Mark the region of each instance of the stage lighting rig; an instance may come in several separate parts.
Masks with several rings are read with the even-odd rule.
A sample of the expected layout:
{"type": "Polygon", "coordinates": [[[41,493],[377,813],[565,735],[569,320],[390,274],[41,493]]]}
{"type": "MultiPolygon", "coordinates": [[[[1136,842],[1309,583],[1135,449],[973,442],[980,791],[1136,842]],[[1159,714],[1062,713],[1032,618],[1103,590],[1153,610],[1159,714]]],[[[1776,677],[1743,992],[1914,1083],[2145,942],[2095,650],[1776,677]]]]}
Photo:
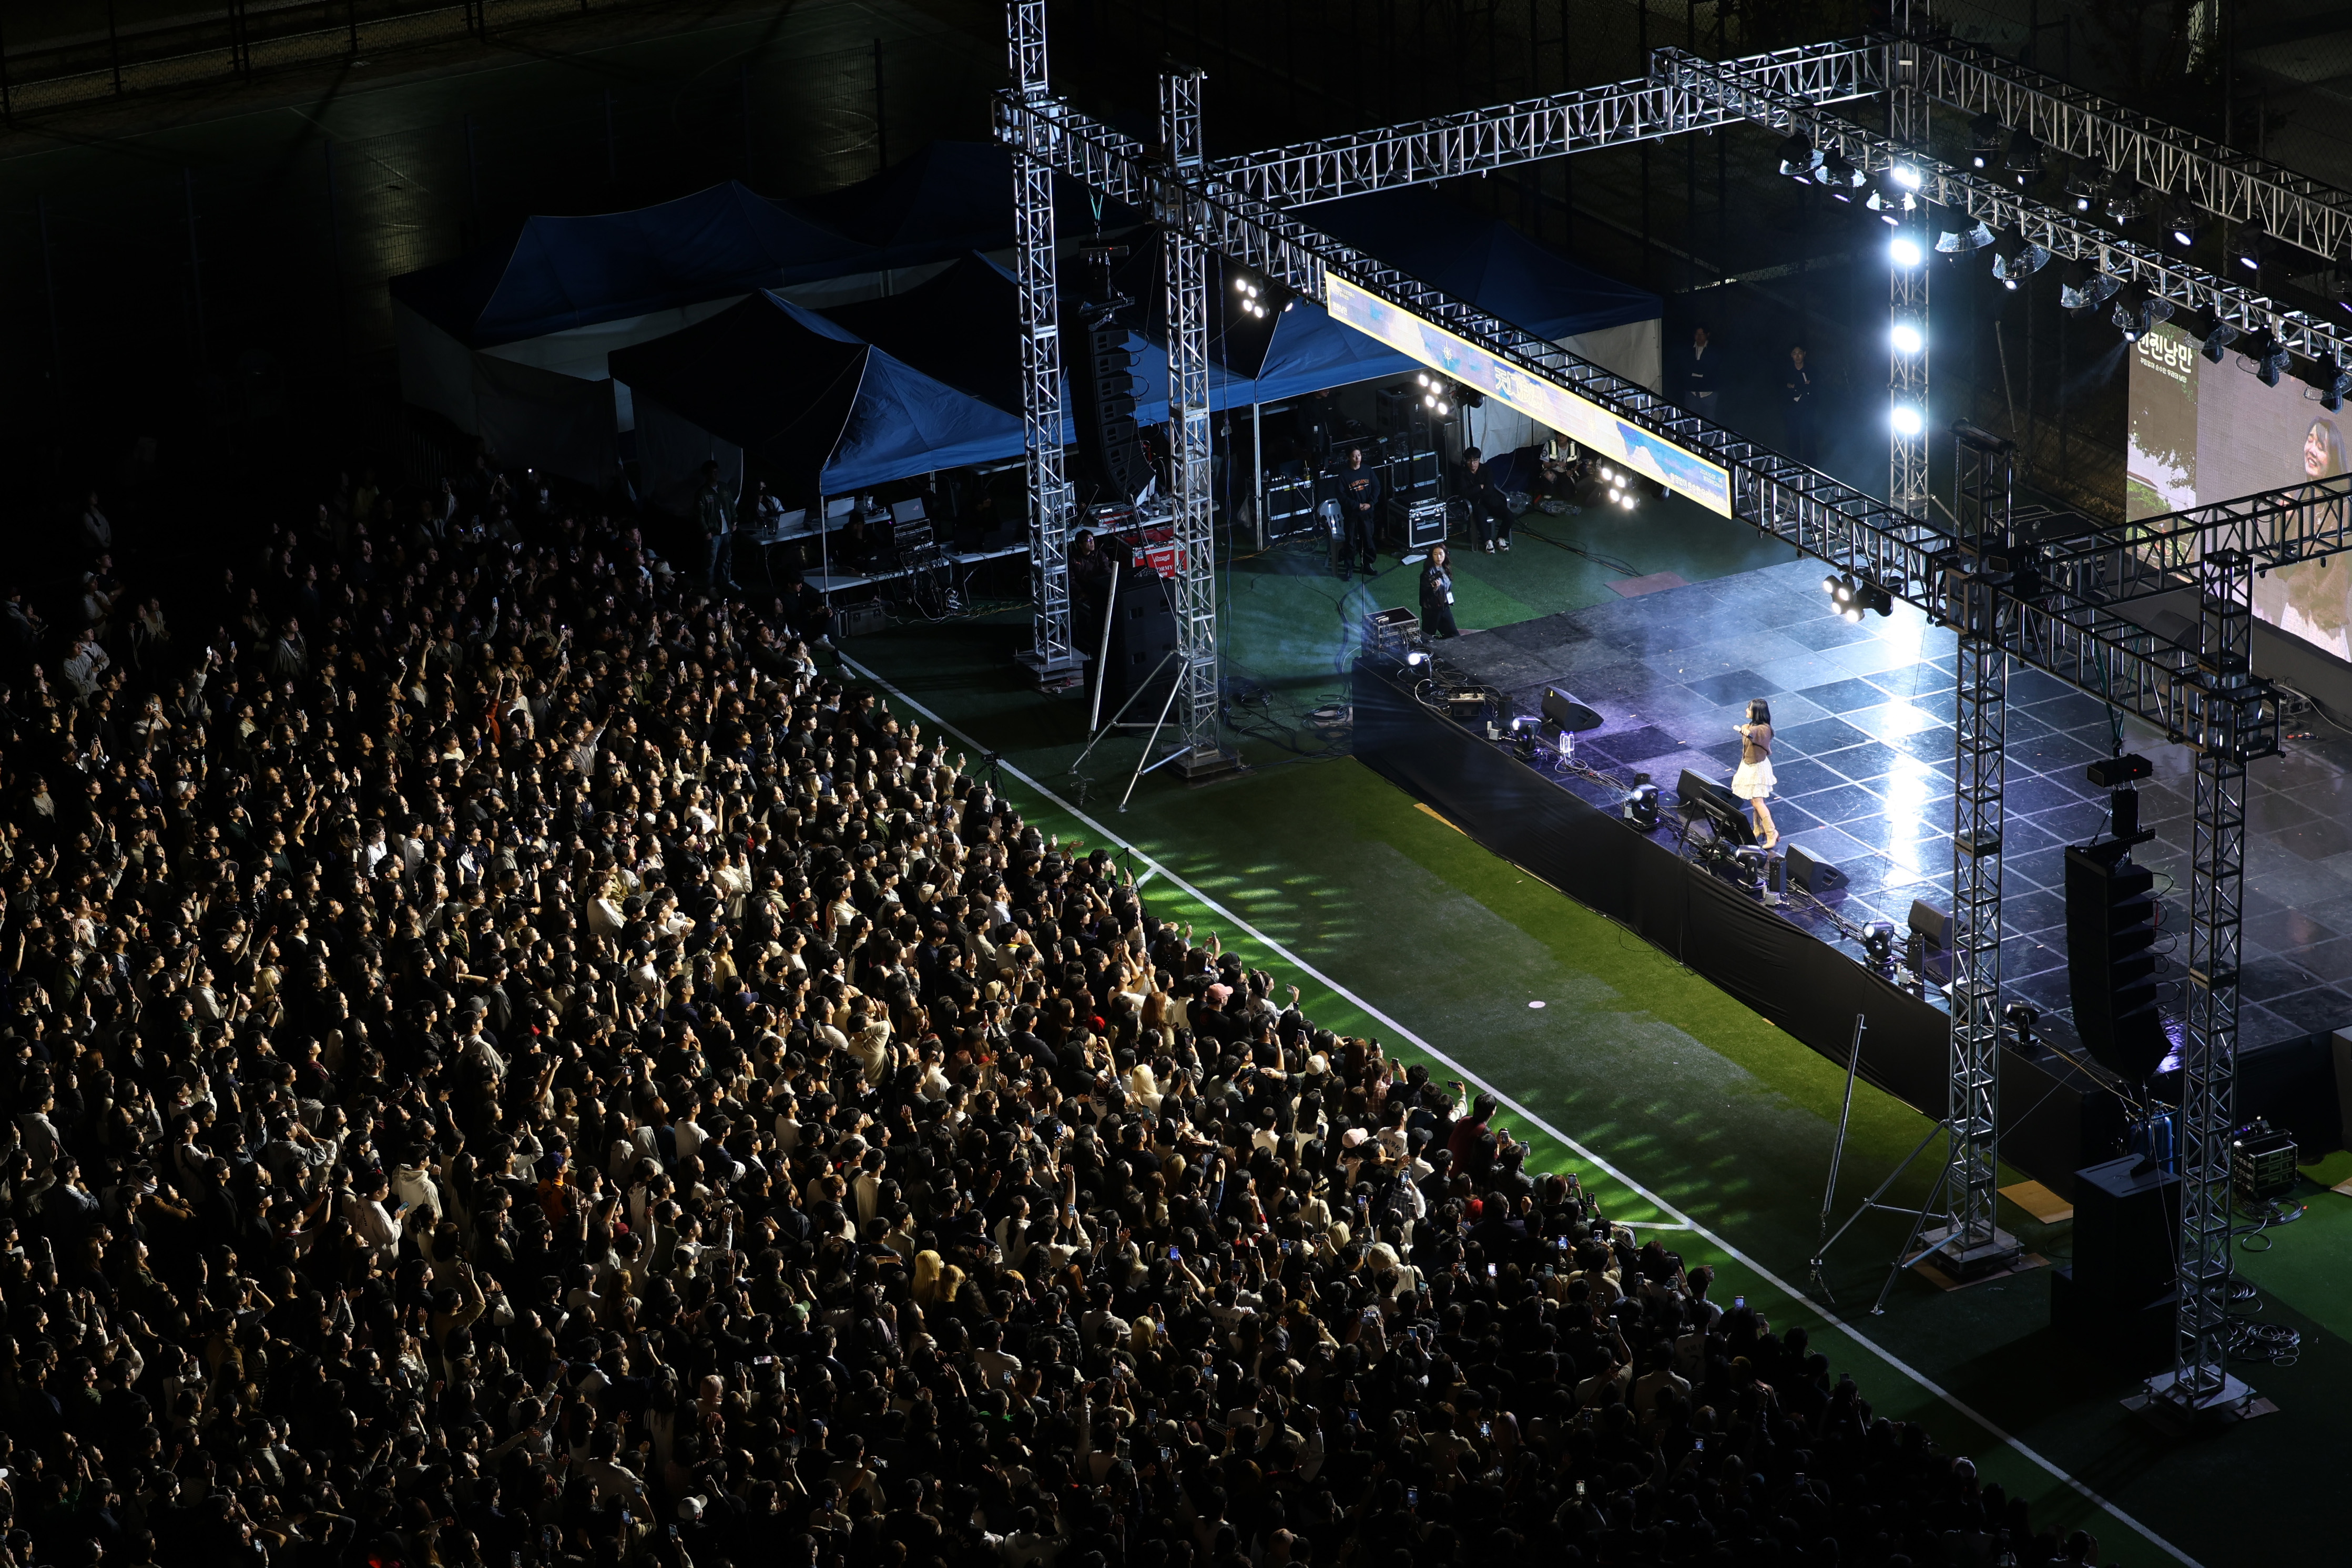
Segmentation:
{"type": "Polygon", "coordinates": [[[1598,471],[1601,483],[1608,487],[1609,502],[1631,510],[1638,504],[1637,476],[1602,463],[1598,471]]]}
{"type": "Polygon", "coordinates": [[[1920,266],[1924,259],[1924,255],[1916,240],[1909,235],[1898,234],[1890,240],[1887,252],[1890,263],[1898,269],[1907,270],[1920,266]]]}
{"type": "Polygon", "coordinates": [[[1899,224],[1903,216],[1916,210],[1921,180],[1917,171],[1906,165],[1894,164],[1872,177],[1864,205],[1889,225],[1899,224]]]}
{"type": "Polygon", "coordinates": [[[2008,289],[2016,290],[2023,279],[2040,269],[2050,258],[2051,251],[2028,240],[2021,230],[2006,231],[1996,239],[1993,274],[2008,289]]]}
{"type": "Polygon", "coordinates": [[[2174,308],[2171,302],[2153,294],[2144,282],[2135,280],[2125,287],[2116,297],[2110,319],[2127,343],[2135,342],[2171,317],[2174,308]]]}
{"type": "Polygon", "coordinates": [[[2104,197],[2107,184],[2088,167],[2078,166],[2063,185],[2063,192],[2073,211],[2079,215],[2089,215],[2096,209],[2104,197]]]}
{"type": "Polygon", "coordinates": [[[1839,202],[1851,202],[1853,192],[1865,184],[1866,176],[1863,171],[1833,151],[1824,154],[1815,171],[1815,179],[1839,202]]]}
{"type": "Polygon", "coordinates": [[[2269,327],[2265,326],[2244,342],[2240,352],[2255,363],[2257,376],[2267,387],[2278,385],[2289,363],[2290,356],[2287,347],[2269,327]]]}
{"type": "Polygon", "coordinates": [[[1781,144],[1779,169],[1780,173],[1801,183],[1811,184],[1821,157],[1808,135],[1801,132],[1788,137],[1781,144]]]}
{"type": "Polygon", "coordinates": [[[2041,176],[2043,171],[2041,142],[2027,130],[2021,127],[2011,134],[2002,162],[2002,172],[2021,190],[2041,176]]]}
{"type": "Polygon", "coordinates": [[[2128,173],[2118,171],[2107,184],[2105,199],[2106,214],[2111,222],[2119,227],[2126,226],[2138,221],[2144,216],[2146,205],[2145,193],[2136,179],[2128,173]]]}
{"type": "Polygon", "coordinates": [[[2121,279],[2099,270],[2090,262],[2078,259],[2068,262],[2062,283],[2060,300],[2063,308],[2076,314],[2095,308],[2114,296],[2123,287],[2121,279]]]}
{"type": "Polygon", "coordinates": [[[1889,345],[1897,353],[1907,356],[1917,355],[1926,346],[1925,336],[1917,318],[1908,315],[1896,317],[1889,329],[1889,345]]]}
{"type": "Polygon", "coordinates": [[[1862,940],[1869,967],[1883,977],[1892,978],[1894,967],[1894,951],[1896,927],[1890,921],[1882,920],[1869,922],[1864,929],[1862,940]]]}
{"type": "Polygon", "coordinates": [[[2204,223],[2204,214],[2185,195],[2174,197],[2168,206],[2164,221],[2165,229],[2174,243],[2184,247],[2192,247],[2204,223]]]}
{"type": "Polygon", "coordinates": [[[2327,374],[2327,383],[2322,389],[2320,400],[2324,409],[2330,413],[2340,412],[2347,394],[2352,394],[2352,366],[2347,366],[2341,359],[2333,363],[2327,374]]]}
{"type": "Polygon", "coordinates": [[[1979,172],[1991,170],[2009,140],[2008,129],[1996,115],[1988,110],[1977,116],[1969,124],[1969,150],[1970,168],[1979,172]]]}
{"type": "Polygon", "coordinates": [[[1971,222],[1967,229],[1949,229],[1940,232],[1934,247],[1940,254],[1955,256],[1965,255],[1991,245],[1994,239],[1992,232],[1981,220],[1971,222]]]}
{"type": "Polygon", "coordinates": [[[1919,435],[1924,428],[1925,421],[1923,411],[1916,405],[1909,403],[1897,403],[1891,408],[1889,416],[1890,424],[1898,434],[1907,437],[1919,435]]]}
{"type": "Polygon", "coordinates": [[[1456,389],[1443,378],[1420,372],[1415,378],[1423,394],[1424,407],[1436,418],[1449,417],[1458,401],[1456,389]]]}
{"type": "Polygon", "coordinates": [[[1822,585],[1840,616],[1850,623],[1858,623],[1865,611],[1874,611],[1883,617],[1891,616],[1893,598],[1888,589],[1866,578],[1857,579],[1849,573],[1825,576],[1822,585]]]}
{"type": "Polygon", "coordinates": [[[1632,788],[1621,803],[1622,818],[1638,830],[1645,833],[1655,829],[1659,822],[1660,793],[1649,773],[1636,772],[1632,788]]]}
{"type": "Polygon", "coordinates": [[[2200,352],[2210,363],[2219,363],[2223,360],[2230,345],[2237,340],[2241,334],[2237,327],[2226,321],[2217,321],[2213,328],[2203,339],[2200,352]]]}
{"type": "Polygon", "coordinates": [[[2250,221],[2237,231],[2232,245],[2232,258],[2238,265],[2258,275],[2273,252],[2274,243],[2258,221],[2250,221]]]}
{"type": "Polygon", "coordinates": [[[2012,1037],[2014,1049],[2022,1056],[2031,1058],[2040,1056],[2040,1047],[2033,1035],[2041,1016],[2038,1008],[2029,1002],[2020,1000],[2008,1003],[2003,1011],[2004,1021],[2012,1037]]]}

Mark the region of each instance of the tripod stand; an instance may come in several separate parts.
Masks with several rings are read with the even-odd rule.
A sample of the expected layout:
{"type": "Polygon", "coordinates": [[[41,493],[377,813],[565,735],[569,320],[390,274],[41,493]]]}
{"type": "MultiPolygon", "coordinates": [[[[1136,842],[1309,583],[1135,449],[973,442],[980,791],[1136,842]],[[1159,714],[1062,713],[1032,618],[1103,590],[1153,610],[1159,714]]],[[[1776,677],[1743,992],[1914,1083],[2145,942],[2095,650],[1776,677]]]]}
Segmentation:
{"type": "Polygon", "coordinates": [[[1829,1176],[1820,1214],[1820,1241],[1809,1265],[1808,1285],[1826,1302],[1835,1302],[1825,1278],[1826,1254],[1865,1215],[1875,1211],[1905,1215],[1912,1218],[1912,1227],[1873,1309],[1873,1315],[1881,1315],[1895,1276],[1919,1259],[1910,1256],[1927,1215],[1933,1211],[1945,1182],[1940,1174],[1925,1205],[1916,1210],[1885,1204],[1880,1200],[1938,1134],[1948,1131],[1948,1120],[1939,1121],[1835,1231],[1831,1230],[1843,1151],[1848,1134],[1862,1042],[1866,1027],[1866,1016],[1857,1014],[1849,1058],[1841,1116],[1833,1145],[1829,1176]]]}

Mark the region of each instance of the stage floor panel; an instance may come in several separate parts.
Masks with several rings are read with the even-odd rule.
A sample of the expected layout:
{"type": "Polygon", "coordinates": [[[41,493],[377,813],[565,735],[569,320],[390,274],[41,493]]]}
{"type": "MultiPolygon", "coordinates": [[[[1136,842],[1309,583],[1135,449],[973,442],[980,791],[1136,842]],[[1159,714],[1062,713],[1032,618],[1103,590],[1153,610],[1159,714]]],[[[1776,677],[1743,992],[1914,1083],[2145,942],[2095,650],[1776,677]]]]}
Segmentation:
{"type": "MultiPolygon", "coordinates": [[[[1740,751],[1732,731],[1755,696],[1771,703],[1780,793],[1771,805],[1783,840],[1845,871],[1850,884],[1829,900],[1847,921],[1906,922],[1914,899],[1949,910],[1954,637],[1906,605],[1852,625],[1831,611],[1820,563],[1801,561],[1469,634],[1443,646],[1444,659],[1509,695],[1514,714],[1538,713],[1544,688],[1556,684],[1603,715],[1604,725],[1576,738],[1582,759],[1626,780],[1640,770],[1669,793],[1683,768],[1727,782],[1740,751]]],[[[2250,770],[2241,1044],[2252,1047],[2352,1024],[2352,740],[2320,726],[2313,734],[2291,729],[2286,753],[2250,770]]],[[[2084,768],[2115,751],[2116,729],[2105,707],[2037,670],[2011,669],[2006,736],[2003,989],[2066,1025],[2063,848],[2104,830],[2107,798],[2084,778],[2084,768]]],[[[2123,721],[2122,748],[2149,757],[2156,775],[2140,786],[2142,822],[2158,834],[2135,858],[2174,883],[2165,897],[2168,921],[2185,921],[2193,756],[2135,721],[2123,721]]],[[[1568,785],[1596,804],[1612,804],[1609,790],[1570,778],[1568,785]]],[[[1794,904],[1788,912],[1834,938],[1834,930],[1794,904]]]]}

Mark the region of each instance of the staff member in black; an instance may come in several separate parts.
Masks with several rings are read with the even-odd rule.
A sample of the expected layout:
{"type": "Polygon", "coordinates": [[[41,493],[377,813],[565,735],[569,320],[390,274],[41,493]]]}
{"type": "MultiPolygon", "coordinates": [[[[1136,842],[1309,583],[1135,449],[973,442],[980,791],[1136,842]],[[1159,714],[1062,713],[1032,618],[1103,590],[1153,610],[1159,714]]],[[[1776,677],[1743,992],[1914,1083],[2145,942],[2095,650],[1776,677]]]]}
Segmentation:
{"type": "Polygon", "coordinates": [[[1421,628],[1425,637],[1450,638],[1459,636],[1453,607],[1454,596],[1448,563],[1448,549],[1443,542],[1433,545],[1419,581],[1421,628]]]}
{"type": "Polygon", "coordinates": [[[1375,572],[1378,552],[1376,534],[1379,505],[1384,491],[1379,470],[1365,464],[1363,448],[1352,446],[1348,451],[1348,466],[1338,472],[1338,482],[1346,537],[1341,554],[1339,575],[1343,581],[1349,579],[1349,556],[1351,552],[1367,576],[1375,572]]]}
{"type": "Polygon", "coordinates": [[[1784,378],[1787,400],[1785,404],[1788,456],[1810,464],[1813,455],[1812,426],[1815,408],[1815,384],[1806,367],[1807,352],[1801,343],[1790,349],[1790,361],[1784,378]]]}
{"type": "Polygon", "coordinates": [[[1487,553],[1496,552],[1498,540],[1501,551],[1509,552],[1511,518],[1502,489],[1483,462],[1481,451],[1474,447],[1464,451],[1463,495],[1472,507],[1482,544],[1487,553]]]}
{"type": "Polygon", "coordinates": [[[1709,360],[1710,339],[1706,327],[1700,325],[1695,329],[1692,345],[1685,374],[1689,398],[1686,407],[1708,421],[1716,420],[1717,391],[1714,376],[1720,361],[1720,353],[1709,360]]]}

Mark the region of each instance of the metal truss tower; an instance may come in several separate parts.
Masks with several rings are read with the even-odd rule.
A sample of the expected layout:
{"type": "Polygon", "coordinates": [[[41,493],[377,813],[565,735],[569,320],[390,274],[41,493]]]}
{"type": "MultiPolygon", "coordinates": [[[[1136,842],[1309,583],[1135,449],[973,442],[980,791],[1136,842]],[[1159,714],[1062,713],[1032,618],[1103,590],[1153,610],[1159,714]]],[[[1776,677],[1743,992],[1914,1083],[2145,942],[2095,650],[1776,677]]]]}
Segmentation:
{"type": "Polygon", "coordinates": [[[998,135],[1014,146],[1015,274],[1018,300],[1033,600],[1033,644],[1020,658],[1047,689],[1063,689],[1083,679],[1083,658],[1073,647],[1066,547],[1073,497],[1066,472],[1063,362],[1056,269],[1053,143],[1058,135],[1059,103],[1052,97],[1048,81],[1045,0],[1013,0],[1008,37],[1013,96],[1032,112],[1011,118],[999,100],[998,135]]]}
{"type": "MultiPolygon", "coordinates": [[[[1890,266],[1889,403],[1890,454],[1888,500],[1899,510],[1925,518],[1928,505],[1929,355],[1928,320],[1931,242],[1926,202],[1918,201],[1896,228],[1895,236],[1916,247],[1916,264],[1890,266]]],[[[1884,77],[1887,87],[1889,136],[1898,149],[1926,151],[1930,143],[1930,102],[1919,88],[1919,50],[1915,39],[1913,0],[1898,0],[1895,17],[1899,35],[1888,44],[1884,77]]],[[[1916,0],[1916,21],[1927,21],[1927,0],[1916,0]]]]}
{"type": "Polygon", "coordinates": [[[2187,1034],[2182,1051],[2179,1128],[2181,1186],[2175,1371],[2151,1386],[2159,1398],[2190,1411],[2242,1405],[2252,1393],[2225,1371],[2232,1273],[2231,1142],[2234,1121],[2245,801],[2248,703],[2255,692],[2249,660],[2255,557],[2242,550],[2216,549],[2199,563],[2202,676],[2208,693],[2201,729],[2190,738],[2198,747],[2190,874],[2187,1034]]]}
{"type": "Polygon", "coordinates": [[[1217,642],[1208,353],[1210,295],[1208,250],[1199,237],[1193,196],[1204,174],[1200,107],[1204,72],[1186,66],[1160,76],[1162,145],[1174,177],[1162,190],[1162,209],[1154,214],[1162,227],[1163,278],[1168,345],[1171,484],[1177,568],[1173,593],[1181,667],[1174,700],[1184,773],[1192,776],[1232,767],[1236,758],[1220,744],[1220,668],[1217,642]]]}
{"type": "Polygon", "coordinates": [[[1996,1226],[2000,1028],[2000,960],[2006,676],[2009,659],[2000,634],[2006,590],[2016,586],[2012,552],[2013,444],[1962,423],[1954,427],[1956,512],[1962,531],[1946,578],[1945,612],[1958,634],[1954,771],[1953,878],[1948,1120],[1949,1157],[1944,1180],[1945,1227],[1926,1237],[1958,1273],[1982,1273],[2013,1260],[2018,1244],[1996,1226]]]}

